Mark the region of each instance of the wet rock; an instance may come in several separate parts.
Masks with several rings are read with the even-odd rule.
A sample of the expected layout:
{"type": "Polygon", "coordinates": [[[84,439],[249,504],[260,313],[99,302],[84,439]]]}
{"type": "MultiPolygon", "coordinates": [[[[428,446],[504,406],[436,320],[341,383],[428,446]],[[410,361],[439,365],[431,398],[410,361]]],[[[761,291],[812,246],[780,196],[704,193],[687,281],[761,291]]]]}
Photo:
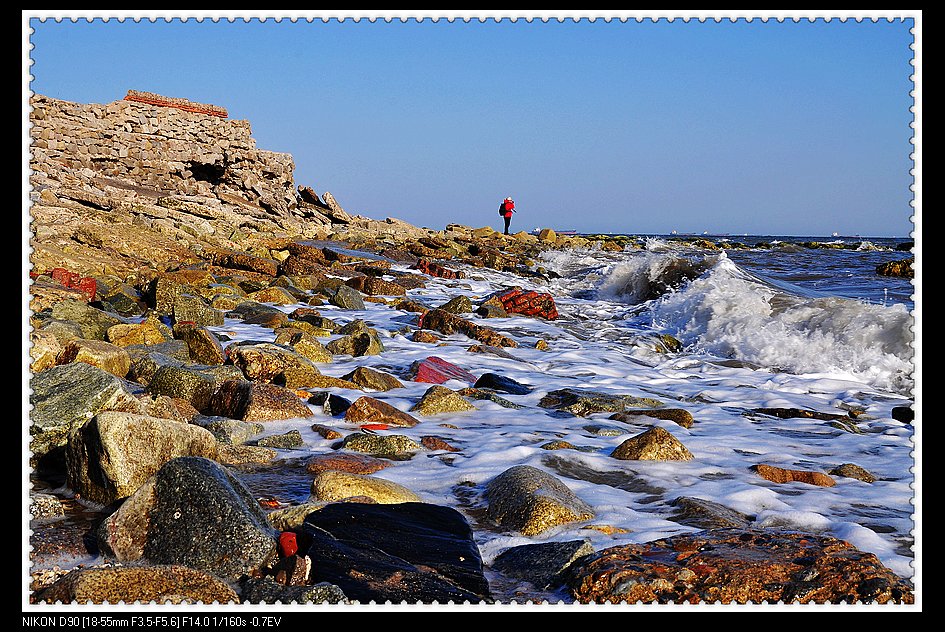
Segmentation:
{"type": "Polygon", "coordinates": [[[468,297],[464,295],[460,295],[452,298],[437,309],[440,309],[455,314],[462,314],[471,313],[473,309],[472,303],[468,297]]]}
{"type": "Polygon", "coordinates": [[[836,483],[831,477],[820,472],[786,469],[765,464],[759,464],[749,468],[765,479],[780,484],[792,482],[801,482],[812,485],[829,487],[833,487],[836,483]]]}
{"type": "Polygon", "coordinates": [[[583,426],[582,428],[589,433],[596,436],[604,436],[613,437],[628,434],[628,430],[618,427],[592,424],[583,426]]]}
{"type": "Polygon", "coordinates": [[[913,269],[915,261],[914,257],[907,259],[882,263],[876,267],[876,273],[881,276],[886,276],[912,278],[914,277],[914,271],[913,269]]]}
{"type": "Polygon", "coordinates": [[[271,525],[275,528],[284,532],[297,530],[303,523],[306,517],[312,512],[321,510],[327,504],[319,502],[306,502],[298,505],[294,505],[270,512],[267,517],[271,525]]]}
{"type": "Polygon", "coordinates": [[[104,370],[118,377],[123,378],[127,376],[132,362],[127,352],[122,348],[104,341],[98,340],[72,339],[65,344],[57,359],[57,364],[66,364],[74,362],[83,362],[104,370]]]}
{"type": "Polygon", "coordinates": [[[71,321],[79,326],[82,338],[89,340],[104,340],[110,327],[125,323],[122,319],[95,308],[83,302],[74,300],[65,300],[55,304],[52,308],[51,315],[53,320],[71,321]]]}
{"type": "Polygon", "coordinates": [[[312,484],[311,495],[314,500],[325,502],[336,502],[355,497],[366,497],[382,504],[390,504],[408,502],[421,502],[421,498],[416,494],[402,485],[383,479],[365,475],[335,470],[329,470],[316,474],[312,484]]]}
{"type": "Polygon", "coordinates": [[[545,408],[566,411],[578,416],[586,416],[593,413],[602,412],[623,412],[636,408],[652,408],[663,407],[663,402],[650,398],[643,398],[626,395],[619,395],[580,389],[565,388],[550,392],[539,401],[538,406],[545,408]]]}
{"type": "Polygon", "coordinates": [[[459,333],[486,345],[501,347],[517,347],[518,345],[514,340],[489,328],[473,323],[466,319],[441,309],[433,309],[422,314],[417,326],[422,329],[432,329],[446,335],[451,335],[455,333],[459,333]]]}
{"type": "Polygon", "coordinates": [[[595,552],[588,540],[571,540],[573,541],[539,543],[518,546],[507,549],[498,555],[490,567],[505,575],[530,582],[540,590],[545,590],[559,586],[566,581],[565,572],[577,561],[595,552]]]}
{"type": "Polygon", "coordinates": [[[494,390],[516,395],[525,395],[531,393],[533,388],[523,384],[511,378],[494,373],[483,373],[475,383],[474,387],[494,390]]]}
{"type": "Polygon", "coordinates": [[[294,603],[303,604],[345,604],[349,601],[340,588],[327,582],[322,582],[312,585],[283,585],[268,577],[247,579],[243,584],[241,593],[244,603],[264,604],[290,604],[294,603]]]}
{"type": "Polygon", "coordinates": [[[640,416],[672,421],[685,428],[691,428],[694,422],[692,414],[685,409],[673,408],[657,409],[631,410],[613,414],[609,419],[632,423],[639,423],[640,416]]]}
{"type": "Polygon", "coordinates": [[[874,483],[878,478],[862,467],[852,463],[845,463],[832,469],[829,473],[830,475],[856,479],[866,483],[874,483]]]}
{"type": "Polygon", "coordinates": [[[485,494],[488,505],[487,512],[489,518],[503,528],[515,530],[526,536],[536,535],[553,526],[591,519],[594,515],[593,509],[585,502],[576,496],[567,486],[554,476],[531,466],[519,465],[505,471],[494,478],[486,485],[485,494]]]}
{"type": "Polygon", "coordinates": [[[248,342],[228,345],[226,354],[235,366],[239,368],[247,379],[257,382],[273,383],[291,388],[301,388],[312,385],[321,373],[312,361],[290,349],[277,344],[267,343],[248,342]]]}
{"type": "Polygon", "coordinates": [[[43,603],[116,604],[120,602],[128,604],[136,602],[166,604],[220,603],[225,604],[241,602],[236,592],[225,582],[209,573],[178,565],[83,568],[73,570],[37,595],[37,601],[43,603]]]}
{"type": "Polygon", "coordinates": [[[294,391],[274,384],[250,382],[230,379],[223,382],[214,392],[210,401],[209,414],[218,415],[245,421],[267,421],[310,417],[313,413],[299,398],[294,391]]]}
{"type": "Polygon", "coordinates": [[[769,603],[914,603],[912,585],[883,566],[873,554],[862,552],[849,543],[826,536],[773,530],[715,529],[637,544],[612,547],[585,558],[573,567],[568,586],[575,599],[581,603],[720,603],[724,604],[769,603]]]}
{"type": "Polygon", "coordinates": [[[367,276],[365,277],[357,277],[347,280],[345,284],[361,292],[370,296],[406,296],[406,290],[402,285],[381,279],[375,276],[367,276]]]}
{"type": "Polygon", "coordinates": [[[355,357],[359,357],[371,355],[376,355],[384,352],[384,346],[378,335],[367,332],[351,335],[347,335],[329,342],[326,347],[330,353],[337,355],[349,355],[355,357]]]}
{"type": "Polygon", "coordinates": [[[640,434],[626,440],[613,450],[611,457],[623,460],[667,460],[688,461],[694,458],[690,451],[670,433],[661,427],[655,426],[640,434]]]}
{"type": "Polygon", "coordinates": [[[214,461],[195,457],[181,457],[168,462],[115,512],[104,521],[99,531],[99,543],[103,551],[122,562],[145,560],[155,564],[176,564],[211,573],[227,581],[234,581],[267,565],[276,555],[276,535],[256,501],[239,480],[214,461]]]}
{"type": "Polygon", "coordinates": [[[415,452],[422,450],[422,446],[412,439],[404,435],[372,435],[358,432],[347,435],[342,441],[341,448],[364,453],[377,457],[399,460],[403,460],[411,458],[415,452]]]}
{"type": "Polygon", "coordinates": [[[359,367],[340,378],[353,382],[364,389],[368,389],[376,391],[387,391],[398,388],[403,388],[404,386],[397,378],[389,374],[367,367],[359,367]]]}
{"type": "Polygon", "coordinates": [[[212,459],[216,457],[216,439],[209,431],[193,425],[124,412],[102,411],[69,436],[66,454],[69,487],[85,499],[104,505],[131,495],[149,478],[171,459],[183,456],[198,456],[212,459]]]}
{"type": "Polygon", "coordinates": [[[321,407],[324,414],[331,416],[336,416],[345,414],[352,404],[348,399],[331,393],[327,391],[323,391],[315,393],[307,400],[309,404],[313,404],[321,407]]]}
{"type": "Polygon", "coordinates": [[[476,410],[475,407],[454,391],[441,385],[434,385],[427,390],[418,402],[410,410],[424,416],[430,416],[444,413],[476,410]]]}
{"type": "Polygon", "coordinates": [[[676,522],[701,529],[736,528],[747,528],[753,521],[752,517],[715,502],[693,497],[686,497],[680,496],[670,504],[676,509],[670,519],[676,522]]]}
{"type": "Polygon", "coordinates": [[[134,395],[126,382],[103,370],[84,363],[72,363],[67,365],[57,366],[33,375],[30,381],[31,390],[29,400],[31,407],[29,432],[30,436],[31,465],[35,466],[38,461],[52,450],[64,447],[67,443],[69,434],[86,423],[95,415],[102,411],[111,410],[139,413],[143,412],[143,405],[134,395]]]}
{"type": "Polygon", "coordinates": [[[548,320],[555,320],[558,316],[553,296],[547,293],[541,293],[534,291],[526,291],[520,288],[513,288],[496,293],[494,297],[500,302],[507,313],[513,313],[533,317],[538,317],[548,320]]]}
{"type": "Polygon", "coordinates": [[[501,304],[485,303],[476,308],[475,313],[479,316],[485,318],[508,318],[509,314],[501,304]]]}
{"type": "Polygon", "coordinates": [[[306,462],[305,471],[311,474],[317,474],[328,471],[337,471],[365,475],[373,474],[390,466],[392,462],[362,454],[342,453],[326,453],[313,456],[306,462]]]}
{"type": "Polygon", "coordinates": [[[395,309],[410,312],[423,314],[429,311],[430,307],[414,300],[405,299],[395,303],[395,309]]]}
{"type": "Polygon", "coordinates": [[[394,426],[407,427],[415,426],[419,421],[408,413],[404,412],[385,402],[369,396],[363,396],[355,401],[347,410],[345,414],[345,419],[350,422],[359,424],[372,423],[381,423],[394,426]]]}
{"type": "Polygon", "coordinates": [[[262,447],[281,449],[296,449],[306,446],[303,438],[298,430],[292,430],[286,433],[274,435],[270,435],[259,439],[255,444],[262,447]]]}
{"type": "Polygon", "coordinates": [[[413,381],[437,384],[442,384],[452,379],[472,384],[477,380],[476,376],[456,365],[436,356],[430,356],[422,360],[414,362],[411,366],[409,373],[413,381]]]}
{"type": "Polygon", "coordinates": [[[365,310],[365,305],[361,293],[351,287],[341,284],[329,298],[330,303],[344,309],[359,310],[365,310]]]}
{"type": "Polygon", "coordinates": [[[324,375],[320,375],[312,378],[308,388],[338,388],[354,390],[360,390],[360,387],[356,384],[342,379],[324,375]]]}
{"type": "Polygon", "coordinates": [[[814,419],[830,421],[835,420],[850,420],[849,415],[845,414],[830,413],[794,408],[756,408],[751,411],[754,413],[772,416],[783,419],[796,418],[814,419]]]}
{"type": "Polygon", "coordinates": [[[175,339],[183,340],[187,345],[190,358],[195,362],[206,365],[217,365],[224,364],[227,359],[219,339],[209,330],[205,327],[193,324],[175,323],[173,329],[173,334],[175,339]]]}
{"type": "Polygon", "coordinates": [[[478,602],[490,598],[488,583],[483,574],[482,561],[469,525],[460,513],[451,508],[423,503],[371,504],[335,503],[307,516],[301,532],[312,539],[306,553],[313,559],[311,581],[332,583],[340,587],[348,598],[363,603],[371,602],[448,603],[478,602]]]}
{"type": "MultiPolygon", "coordinates": [[[[188,400],[199,412],[207,414],[218,414],[211,411],[212,398],[221,385],[228,380],[243,379],[243,375],[237,366],[229,365],[210,366],[206,365],[185,365],[163,364],[158,366],[147,385],[147,392],[153,395],[163,395],[188,400]]],[[[234,417],[221,412],[225,416],[234,417]]]]}
{"type": "Polygon", "coordinates": [[[430,344],[435,344],[440,342],[441,338],[435,334],[425,330],[419,329],[414,331],[410,338],[414,342],[430,344]]]}
{"type": "Polygon", "coordinates": [[[344,435],[336,430],[322,424],[312,424],[311,429],[316,432],[325,439],[331,440],[343,438],[344,435]]]}
{"type": "Polygon", "coordinates": [[[911,424],[914,419],[914,412],[911,406],[898,406],[892,408],[891,417],[896,420],[906,424],[911,424]]]}
{"type": "Polygon", "coordinates": [[[465,272],[448,269],[434,262],[421,258],[414,266],[414,268],[430,276],[449,279],[461,279],[465,278],[465,272]]]}
{"type": "Polygon", "coordinates": [[[460,448],[455,447],[442,438],[434,436],[423,436],[421,439],[421,445],[425,448],[431,451],[439,451],[441,450],[451,452],[456,452],[461,451],[460,448]]]}
{"type": "Polygon", "coordinates": [[[495,394],[494,392],[470,387],[461,389],[455,392],[463,397],[471,399],[491,401],[505,408],[516,409],[521,409],[525,407],[512,402],[495,394]]]}
{"type": "Polygon", "coordinates": [[[313,335],[304,331],[290,327],[275,329],[276,337],[274,343],[290,348],[296,353],[315,363],[331,363],[333,359],[332,353],[313,335]]]}

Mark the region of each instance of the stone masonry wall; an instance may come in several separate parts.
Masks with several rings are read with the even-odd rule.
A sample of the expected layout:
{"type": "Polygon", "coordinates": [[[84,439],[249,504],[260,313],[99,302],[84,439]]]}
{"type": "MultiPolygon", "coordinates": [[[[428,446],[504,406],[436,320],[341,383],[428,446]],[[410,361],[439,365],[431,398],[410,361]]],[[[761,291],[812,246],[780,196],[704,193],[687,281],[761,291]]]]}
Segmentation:
{"type": "Polygon", "coordinates": [[[275,216],[287,216],[297,203],[293,179],[294,162],[291,155],[257,149],[248,121],[224,118],[217,114],[190,112],[179,108],[122,100],[106,104],[79,104],[36,95],[31,98],[32,167],[42,185],[42,174],[55,180],[62,170],[91,177],[96,175],[129,181],[140,187],[160,194],[216,197],[225,200],[230,196],[260,207],[275,216]]]}

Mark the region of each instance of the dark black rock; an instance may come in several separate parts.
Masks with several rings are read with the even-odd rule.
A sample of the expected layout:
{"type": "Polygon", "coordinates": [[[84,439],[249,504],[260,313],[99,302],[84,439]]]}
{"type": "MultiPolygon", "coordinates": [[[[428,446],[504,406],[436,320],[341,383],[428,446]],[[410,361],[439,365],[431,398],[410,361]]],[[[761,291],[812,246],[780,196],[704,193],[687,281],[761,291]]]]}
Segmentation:
{"type": "Polygon", "coordinates": [[[493,373],[483,373],[474,385],[474,388],[485,388],[517,395],[524,395],[532,392],[532,388],[507,377],[493,373]]]}
{"type": "Polygon", "coordinates": [[[265,565],[274,557],[276,550],[276,532],[269,524],[263,511],[244,485],[219,464],[208,459],[196,457],[181,457],[168,462],[155,475],[152,504],[148,512],[149,519],[143,557],[155,564],[180,564],[200,570],[204,570],[224,579],[234,580],[265,565]]]}
{"type": "Polygon", "coordinates": [[[310,581],[336,584],[349,599],[364,603],[372,600],[415,603],[479,602],[490,598],[488,583],[483,574],[482,561],[470,527],[463,516],[453,508],[423,503],[380,504],[335,503],[307,516],[301,528],[303,539],[312,539],[306,554],[313,560],[310,581]]]}
{"type": "Polygon", "coordinates": [[[513,547],[502,552],[493,562],[492,568],[508,576],[528,581],[541,590],[545,590],[563,584],[565,580],[564,574],[573,563],[587,555],[594,553],[594,549],[587,540],[574,540],[576,541],[538,543],[513,547]]]}
{"type": "Polygon", "coordinates": [[[903,423],[910,424],[914,421],[914,412],[911,406],[897,406],[892,409],[891,414],[892,418],[903,423]]]}
{"type": "Polygon", "coordinates": [[[321,391],[313,394],[307,401],[311,404],[322,406],[324,414],[331,416],[339,416],[344,414],[351,405],[351,401],[341,396],[325,391],[321,391]]]}

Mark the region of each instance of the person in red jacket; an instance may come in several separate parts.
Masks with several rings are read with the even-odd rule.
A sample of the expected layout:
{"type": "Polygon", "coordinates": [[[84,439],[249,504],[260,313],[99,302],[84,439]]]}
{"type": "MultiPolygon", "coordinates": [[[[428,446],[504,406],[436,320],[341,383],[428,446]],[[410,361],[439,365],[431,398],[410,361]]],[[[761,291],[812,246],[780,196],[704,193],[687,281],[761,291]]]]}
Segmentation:
{"type": "Polygon", "coordinates": [[[514,207],[514,202],[511,197],[506,197],[499,207],[499,215],[504,218],[504,234],[509,236],[509,228],[512,215],[515,212],[514,207]]]}

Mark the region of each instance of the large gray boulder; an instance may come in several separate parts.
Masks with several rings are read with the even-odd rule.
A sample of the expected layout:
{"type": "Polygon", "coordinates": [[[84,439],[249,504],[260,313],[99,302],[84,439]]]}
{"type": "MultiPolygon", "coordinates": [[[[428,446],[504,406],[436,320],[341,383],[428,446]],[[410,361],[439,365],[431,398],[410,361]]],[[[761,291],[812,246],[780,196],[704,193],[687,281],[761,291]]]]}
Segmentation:
{"type": "Polygon", "coordinates": [[[155,564],[182,565],[210,573],[228,581],[234,581],[267,565],[276,556],[276,534],[259,505],[242,483],[225,468],[212,460],[198,457],[179,457],[168,462],[115,512],[102,523],[98,533],[101,550],[121,562],[145,561],[155,564]]]}
{"type": "Polygon", "coordinates": [[[80,362],[57,366],[32,376],[30,383],[31,389],[29,400],[31,406],[29,431],[30,435],[31,465],[36,465],[40,459],[54,449],[63,448],[67,443],[69,434],[83,425],[101,411],[112,410],[139,413],[144,413],[143,404],[133,394],[131,384],[99,368],[80,362]]]}

